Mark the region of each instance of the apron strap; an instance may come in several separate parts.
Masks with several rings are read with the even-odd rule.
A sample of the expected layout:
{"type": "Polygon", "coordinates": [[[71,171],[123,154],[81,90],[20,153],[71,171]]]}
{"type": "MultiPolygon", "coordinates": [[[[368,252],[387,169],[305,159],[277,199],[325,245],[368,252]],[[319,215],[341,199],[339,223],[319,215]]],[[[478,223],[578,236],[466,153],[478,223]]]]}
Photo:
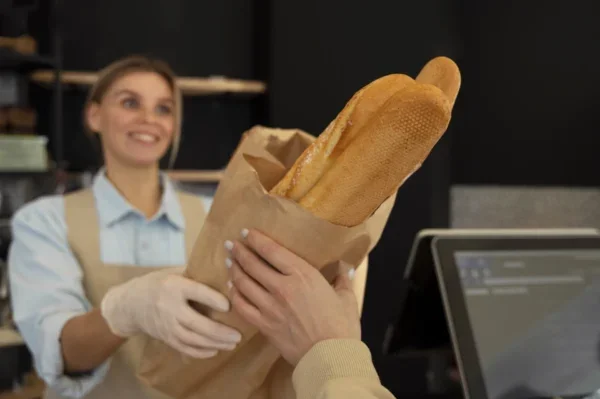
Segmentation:
{"type": "Polygon", "coordinates": [[[98,218],[98,214],[93,193],[90,188],[85,188],[68,194],[64,196],[65,220],[67,228],[67,238],[73,253],[80,262],[82,261],[81,255],[86,253],[86,258],[93,257],[95,261],[100,261],[100,231],[98,218]]]}

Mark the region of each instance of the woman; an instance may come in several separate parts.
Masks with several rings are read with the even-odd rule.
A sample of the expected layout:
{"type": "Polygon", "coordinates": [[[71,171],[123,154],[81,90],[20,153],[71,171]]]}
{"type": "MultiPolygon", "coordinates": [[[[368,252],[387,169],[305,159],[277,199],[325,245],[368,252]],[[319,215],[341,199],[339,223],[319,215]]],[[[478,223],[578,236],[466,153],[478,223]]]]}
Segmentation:
{"type": "Polygon", "coordinates": [[[181,276],[191,246],[199,231],[204,217],[204,209],[199,197],[177,193],[168,178],[159,172],[159,162],[171,146],[172,161],[180,141],[181,97],[170,68],[162,62],[139,57],[130,57],[112,64],[100,73],[98,81],[91,90],[85,108],[85,124],[90,133],[99,136],[105,165],[96,176],[91,188],[67,195],[41,198],[21,208],[13,218],[13,241],[9,255],[9,275],[15,321],[33,355],[36,370],[49,386],[45,397],[134,398],[159,397],[156,392],[148,392],[135,379],[135,365],[141,353],[143,335],[151,336],[190,356],[204,358],[213,356],[220,350],[232,350],[240,339],[239,332],[208,319],[192,309],[188,303],[193,300],[221,311],[229,311],[229,303],[225,296],[181,276]]]}

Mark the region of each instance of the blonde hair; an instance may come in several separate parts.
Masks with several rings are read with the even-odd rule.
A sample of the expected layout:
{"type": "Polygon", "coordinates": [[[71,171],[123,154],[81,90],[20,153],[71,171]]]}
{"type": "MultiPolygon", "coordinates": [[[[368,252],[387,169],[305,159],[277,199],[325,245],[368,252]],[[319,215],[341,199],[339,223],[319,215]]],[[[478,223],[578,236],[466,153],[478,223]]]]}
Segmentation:
{"type": "Polygon", "coordinates": [[[176,82],[176,77],[170,66],[165,62],[161,60],[136,55],[120,59],[112,63],[100,71],[96,81],[89,91],[84,108],[84,125],[86,133],[91,137],[94,133],[90,127],[87,120],[87,110],[92,103],[101,103],[104,96],[113,83],[124,76],[134,72],[152,72],[158,74],[166,80],[172,90],[174,99],[174,129],[173,140],[169,163],[169,168],[173,167],[180,146],[182,119],[182,94],[176,82]]]}

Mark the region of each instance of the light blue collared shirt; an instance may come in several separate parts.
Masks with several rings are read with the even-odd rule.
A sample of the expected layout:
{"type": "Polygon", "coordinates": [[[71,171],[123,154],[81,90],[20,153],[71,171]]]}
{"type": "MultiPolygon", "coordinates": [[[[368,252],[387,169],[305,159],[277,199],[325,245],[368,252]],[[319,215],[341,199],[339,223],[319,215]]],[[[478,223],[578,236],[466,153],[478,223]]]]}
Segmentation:
{"type": "MultiPolygon", "coordinates": [[[[44,381],[62,396],[78,398],[85,396],[90,390],[102,381],[108,369],[108,361],[89,376],[74,378],[63,375],[63,364],[59,338],[62,328],[69,319],[92,309],[82,286],[82,271],[68,244],[63,197],[58,195],[39,198],[19,209],[12,219],[12,233],[13,239],[8,256],[8,271],[12,305],[15,322],[33,356],[35,369],[44,381]]],[[[185,221],[173,184],[167,177],[163,177],[163,196],[160,209],[152,219],[148,219],[128,203],[101,171],[95,176],[92,189],[96,202],[100,231],[100,255],[103,263],[148,267],[170,265],[184,265],[186,261],[185,234],[185,221]]],[[[203,198],[206,212],[210,206],[210,198],[203,198]]]]}

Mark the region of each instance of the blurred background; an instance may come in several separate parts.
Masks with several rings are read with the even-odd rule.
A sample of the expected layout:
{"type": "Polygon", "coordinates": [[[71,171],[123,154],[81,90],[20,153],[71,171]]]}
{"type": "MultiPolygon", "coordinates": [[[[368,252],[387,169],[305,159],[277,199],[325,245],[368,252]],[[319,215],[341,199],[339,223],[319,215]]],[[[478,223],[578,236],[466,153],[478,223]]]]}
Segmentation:
{"type": "Polygon", "coordinates": [[[243,132],[255,124],[286,128],[300,128],[317,136],[358,89],[383,74],[404,73],[414,77],[430,58],[442,55],[452,58],[461,68],[463,82],[449,129],[420,171],[401,188],[393,214],[381,240],[371,256],[363,321],[363,338],[373,352],[378,369],[386,386],[416,384],[425,378],[409,377],[414,367],[392,359],[381,350],[387,326],[394,323],[394,299],[415,233],[426,227],[600,227],[600,112],[600,75],[597,71],[600,58],[600,2],[593,0],[510,0],[316,1],[232,0],[210,1],[186,0],[0,0],[0,130],[0,258],[5,257],[10,237],[8,221],[16,209],[37,196],[85,185],[99,160],[81,126],[82,106],[94,72],[120,57],[136,53],[166,59],[180,77],[193,78],[196,84],[185,96],[183,138],[174,177],[193,189],[212,191],[218,184],[218,171],[225,166],[243,132]]]}

